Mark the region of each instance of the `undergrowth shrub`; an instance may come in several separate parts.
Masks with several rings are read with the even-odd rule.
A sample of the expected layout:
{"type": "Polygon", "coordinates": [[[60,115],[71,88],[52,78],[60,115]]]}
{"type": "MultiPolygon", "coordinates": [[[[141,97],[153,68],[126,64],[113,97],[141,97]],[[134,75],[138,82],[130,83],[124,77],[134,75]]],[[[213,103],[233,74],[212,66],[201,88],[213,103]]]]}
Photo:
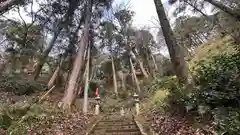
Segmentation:
{"type": "Polygon", "coordinates": [[[120,99],[124,99],[128,98],[129,94],[129,91],[125,90],[123,90],[121,89],[118,94],[118,95],[120,99]]]}
{"type": "Polygon", "coordinates": [[[154,94],[157,90],[164,89],[171,89],[171,88],[176,86],[175,80],[176,82],[176,77],[174,76],[166,76],[162,77],[161,75],[157,75],[153,81],[152,79],[152,81],[149,85],[145,85],[142,90],[143,90],[142,92],[146,95],[148,96],[154,94]]]}
{"type": "Polygon", "coordinates": [[[30,103],[26,102],[17,102],[17,103],[10,105],[1,105],[0,112],[0,128],[7,129],[8,133],[12,135],[22,135],[27,134],[28,129],[32,126],[32,124],[36,123],[41,120],[47,118],[47,116],[56,111],[53,111],[53,109],[45,106],[44,105],[36,104],[31,105],[30,103]]]}
{"type": "Polygon", "coordinates": [[[42,91],[46,90],[46,86],[43,85],[39,83],[29,79],[23,77],[19,75],[13,74],[9,74],[11,75],[4,75],[0,77],[0,90],[3,91],[7,92],[11,92],[17,95],[19,95],[30,94],[38,91],[42,91]]]}
{"type": "Polygon", "coordinates": [[[240,71],[240,54],[234,54],[230,55],[224,55],[214,56],[211,62],[205,62],[204,60],[199,62],[194,70],[194,73],[197,78],[197,90],[192,92],[188,99],[185,99],[185,103],[187,106],[191,106],[191,111],[196,111],[200,114],[204,114],[209,113],[211,114],[216,125],[220,133],[221,132],[225,132],[231,135],[238,134],[240,131],[240,71]]]}
{"type": "Polygon", "coordinates": [[[167,97],[164,97],[164,104],[160,99],[156,98],[155,103],[167,112],[171,112],[172,115],[178,114],[182,114],[185,116],[187,115],[192,117],[199,122],[209,121],[213,122],[217,130],[220,134],[224,133],[228,135],[236,135],[240,133],[240,67],[240,54],[239,53],[235,54],[230,54],[214,56],[211,60],[203,60],[197,63],[197,64],[193,70],[193,75],[195,79],[196,87],[191,90],[186,90],[182,88],[177,84],[177,80],[175,77],[157,78],[147,87],[144,89],[149,93],[153,93],[157,94],[159,90],[162,91],[167,90],[168,92],[167,97]]]}

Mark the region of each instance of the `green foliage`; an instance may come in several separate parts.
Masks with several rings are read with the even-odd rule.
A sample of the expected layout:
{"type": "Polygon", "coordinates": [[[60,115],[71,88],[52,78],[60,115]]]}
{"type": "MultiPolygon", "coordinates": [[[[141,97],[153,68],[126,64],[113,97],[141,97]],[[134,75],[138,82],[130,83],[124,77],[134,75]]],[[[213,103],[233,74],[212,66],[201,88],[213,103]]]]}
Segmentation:
{"type": "Polygon", "coordinates": [[[16,106],[13,105],[8,108],[10,108],[13,110],[8,110],[9,112],[9,114],[14,114],[13,112],[17,113],[19,115],[15,115],[15,117],[11,117],[14,119],[12,119],[13,121],[11,125],[8,129],[8,132],[12,135],[26,134],[27,133],[27,129],[33,125],[33,124],[46,118],[48,113],[48,115],[53,111],[49,108],[45,108],[44,106],[35,104],[33,105],[31,105],[27,103],[20,103],[22,102],[18,103],[17,102],[16,106]]]}
{"type": "Polygon", "coordinates": [[[20,75],[11,74],[9,75],[5,75],[1,76],[0,83],[0,90],[8,92],[13,92],[15,94],[19,95],[30,94],[34,92],[40,91],[44,91],[46,88],[45,86],[41,84],[36,82],[20,76],[20,75]]]}
{"type": "Polygon", "coordinates": [[[233,120],[233,118],[239,118],[239,113],[240,99],[239,95],[240,91],[240,81],[239,83],[240,76],[239,72],[240,68],[240,54],[234,54],[230,55],[221,55],[213,57],[212,62],[206,62],[203,60],[199,62],[197,67],[195,70],[195,75],[197,79],[197,84],[198,86],[197,91],[192,92],[188,99],[185,101],[186,105],[191,106],[192,110],[196,110],[200,114],[211,113],[217,126],[218,126],[220,131],[225,131],[230,134],[239,133],[240,125],[236,124],[240,122],[239,119],[233,120]]]}
{"type": "Polygon", "coordinates": [[[163,89],[156,91],[156,92],[153,97],[151,101],[152,101],[152,102],[155,106],[162,107],[166,106],[166,102],[165,101],[169,94],[169,90],[167,89],[163,89]]]}
{"type": "Polygon", "coordinates": [[[125,99],[129,96],[129,91],[127,90],[121,90],[121,88],[118,94],[120,94],[118,96],[120,97],[118,98],[125,99]]]}
{"type": "Polygon", "coordinates": [[[0,128],[6,129],[10,126],[12,121],[11,120],[11,119],[6,113],[0,112],[0,128]]]}
{"type": "Polygon", "coordinates": [[[176,83],[176,78],[175,76],[165,77],[160,76],[162,75],[158,75],[157,74],[156,79],[155,79],[150,83],[152,84],[147,85],[143,88],[144,92],[145,93],[152,94],[159,90],[172,89],[172,87],[176,86],[175,81],[176,83]]]}
{"type": "Polygon", "coordinates": [[[227,107],[225,108],[219,108],[215,109],[215,111],[214,113],[218,114],[214,116],[215,120],[215,121],[217,124],[217,130],[222,133],[226,133],[230,135],[234,135],[239,133],[240,129],[240,110],[239,108],[235,109],[231,108],[232,107],[228,108],[227,107]]]}
{"type": "Polygon", "coordinates": [[[121,25],[125,26],[125,25],[131,21],[133,16],[134,16],[134,12],[133,11],[122,9],[124,10],[121,10],[115,13],[114,16],[117,18],[121,25]]]}
{"type": "MultiPolygon", "coordinates": [[[[194,61],[195,61],[191,68],[194,77],[195,83],[195,87],[191,90],[187,90],[179,87],[175,78],[164,77],[158,77],[145,89],[150,93],[154,93],[155,95],[153,99],[155,105],[156,105],[162,109],[175,115],[181,114],[185,116],[190,115],[196,119],[199,124],[202,121],[212,121],[215,125],[216,130],[220,133],[226,133],[230,135],[237,135],[240,131],[240,108],[239,110],[240,102],[240,62],[240,54],[235,51],[230,52],[233,49],[228,49],[229,51],[219,51],[226,46],[220,46],[220,48],[214,50],[214,52],[208,52],[208,55],[197,60],[195,58],[194,61]],[[168,91],[167,97],[162,98],[164,90],[168,91]]],[[[224,40],[225,41],[229,41],[223,43],[229,45],[230,42],[232,45],[228,47],[233,47],[232,40],[224,40]]],[[[201,48],[206,50],[206,48],[201,47],[201,48]]],[[[211,47],[209,44],[207,48],[211,47]]],[[[214,48],[216,47],[214,42],[214,48]]]]}
{"type": "Polygon", "coordinates": [[[7,32],[6,33],[7,38],[9,41],[16,42],[19,47],[22,48],[32,49],[36,50],[40,49],[38,45],[37,47],[39,41],[42,37],[42,35],[40,27],[36,25],[27,24],[27,26],[20,25],[16,25],[18,26],[8,28],[7,32]]]}
{"type": "Polygon", "coordinates": [[[226,55],[216,56],[213,58],[213,62],[207,63],[203,61],[199,62],[199,66],[196,70],[195,68],[197,78],[198,78],[197,82],[199,85],[200,93],[196,93],[199,97],[197,98],[203,98],[204,102],[208,104],[211,104],[211,106],[219,106],[223,105],[232,106],[236,106],[237,105],[233,103],[238,103],[239,98],[238,95],[240,91],[239,90],[239,76],[240,62],[239,58],[240,58],[239,54],[235,54],[231,55],[226,55]],[[206,96],[207,98],[209,100],[206,100],[206,96]]]}
{"type": "MultiPolygon", "coordinates": [[[[239,31],[240,27],[240,22],[238,21],[236,21],[236,19],[228,14],[229,13],[226,13],[222,11],[223,12],[218,12],[220,13],[216,14],[217,19],[218,17],[219,22],[224,29],[218,29],[218,32],[222,34],[231,33],[231,35],[234,39],[236,41],[239,43],[240,43],[239,39],[240,31],[239,33],[240,29],[239,31]]],[[[231,4],[233,4],[232,2],[231,4]]],[[[238,4],[239,6],[239,3],[238,4]]]]}
{"type": "Polygon", "coordinates": [[[121,104],[118,100],[109,99],[103,104],[102,105],[102,111],[105,113],[110,113],[114,112],[119,111],[122,106],[122,102],[121,104]]]}
{"type": "Polygon", "coordinates": [[[199,61],[203,60],[207,62],[208,61],[212,61],[212,57],[218,56],[221,55],[229,54],[233,54],[237,53],[237,51],[236,46],[240,46],[235,44],[234,45],[234,41],[230,36],[226,36],[222,38],[217,38],[213,40],[207,42],[207,43],[200,46],[196,49],[196,52],[193,59],[190,61],[189,65],[190,69],[191,69],[197,66],[196,64],[200,62],[199,61]]]}
{"type": "Polygon", "coordinates": [[[240,67],[240,54],[234,54],[228,55],[221,54],[223,55],[213,56],[211,61],[207,60],[202,60],[198,62],[194,70],[194,72],[196,87],[195,89],[191,91],[183,89],[173,82],[169,87],[169,95],[166,101],[168,105],[168,109],[170,108],[172,112],[186,115],[186,113],[191,114],[197,118],[204,115],[208,116],[209,120],[213,121],[219,133],[227,132],[227,134],[234,135],[240,132],[240,118],[239,120],[240,112],[239,108],[240,104],[240,99],[239,95],[240,91],[239,73],[240,67]]]}
{"type": "Polygon", "coordinates": [[[188,48],[197,47],[195,46],[201,45],[203,40],[201,38],[197,38],[200,40],[198,42],[194,36],[202,37],[200,36],[205,35],[205,37],[209,37],[210,36],[210,32],[208,32],[212,29],[210,27],[212,23],[213,22],[208,21],[204,16],[197,17],[181,16],[182,17],[178,17],[176,21],[176,25],[174,28],[174,35],[175,35],[178,42],[180,44],[188,48]],[[209,27],[206,27],[207,26],[209,27]]]}
{"type": "Polygon", "coordinates": [[[47,114],[49,114],[53,112],[54,111],[50,108],[46,108],[46,106],[42,105],[35,104],[31,105],[30,103],[24,102],[17,102],[17,103],[10,105],[1,105],[0,112],[0,127],[3,128],[8,129],[8,133],[12,135],[23,135],[27,133],[27,131],[33,123],[35,123],[40,120],[41,120],[47,116],[47,114]]]}

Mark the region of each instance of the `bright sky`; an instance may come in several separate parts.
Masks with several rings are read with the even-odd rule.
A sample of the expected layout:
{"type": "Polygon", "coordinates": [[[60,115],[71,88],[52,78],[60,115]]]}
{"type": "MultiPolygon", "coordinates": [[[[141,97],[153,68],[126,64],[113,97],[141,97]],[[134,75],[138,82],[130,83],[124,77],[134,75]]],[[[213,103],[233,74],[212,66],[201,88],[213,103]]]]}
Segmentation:
{"type": "MultiPolygon", "coordinates": [[[[159,27],[156,10],[155,8],[154,1],[152,0],[115,0],[115,3],[118,4],[124,3],[128,5],[129,5],[130,9],[134,11],[135,13],[135,15],[133,19],[133,26],[137,27],[138,28],[148,28],[152,29],[150,30],[153,34],[156,34],[156,30],[154,30],[153,28],[157,29],[155,28],[157,27],[156,24],[159,27]]],[[[162,1],[164,4],[165,8],[168,7],[167,0],[162,0],[162,1]]]]}
{"type": "MultiPolygon", "coordinates": [[[[121,2],[130,1],[130,5],[131,9],[132,10],[136,13],[135,14],[133,21],[133,25],[137,26],[138,27],[150,26],[154,26],[152,22],[150,22],[154,20],[154,18],[157,18],[157,15],[155,7],[154,2],[153,0],[116,0],[116,2],[120,1],[121,2]]],[[[165,3],[168,1],[166,0],[162,0],[163,3],[165,3]]]]}
{"type": "MultiPolygon", "coordinates": [[[[147,29],[152,33],[156,40],[157,37],[156,37],[159,30],[160,25],[158,19],[155,6],[154,4],[154,0],[115,0],[116,3],[127,3],[129,2],[130,7],[135,13],[135,15],[133,19],[133,25],[134,27],[147,29]]],[[[166,13],[171,14],[171,10],[169,6],[168,5],[168,0],[162,0],[162,2],[165,8],[166,12],[166,13]]],[[[168,52],[165,50],[168,48],[162,48],[160,51],[163,55],[168,56],[168,52]]]]}

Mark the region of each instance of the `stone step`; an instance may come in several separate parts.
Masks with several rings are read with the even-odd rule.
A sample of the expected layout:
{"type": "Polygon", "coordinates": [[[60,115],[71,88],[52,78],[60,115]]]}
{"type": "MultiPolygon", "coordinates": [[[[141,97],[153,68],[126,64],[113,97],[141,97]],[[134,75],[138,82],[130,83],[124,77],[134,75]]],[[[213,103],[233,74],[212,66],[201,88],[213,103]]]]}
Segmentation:
{"type": "Polygon", "coordinates": [[[103,126],[115,126],[128,125],[135,125],[135,123],[133,122],[128,122],[114,123],[115,122],[111,123],[105,123],[101,122],[96,125],[103,126]]]}
{"type": "Polygon", "coordinates": [[[102,121],[98,123],[98,124],[102,125],[100,124],[109,125],[117,125],[126,124],[124,125],[129,124],[135,124],[135,122],[133,121],[114,121],[110,122],[102,121]]]}
{"type": "Polygon", "coordinates": [[[91,135],[141,135],[141,133],[138,127],[134,121],[131,117],[111,116],[108,116],[104,118],[93,128],[93,129],[90,134],[91,135]]]}
{"type": "Polygon", "coordinates": [[[132,121],[134,120],[124,119],[102,119],[101,121],[111,122],[115,122],[128,121],[132,121]]]}
{"type": "Polygon", "coordinates": [[[133,128],[135,129],[109,129],[105,130],[107,134],[108,133],[115,133],[113,132],[117,133],[124,132],[124,133],[129,132],[139,132],[139,129],[137,128],[133,128]]]}
{"type": "Polygon", "coordinates": [[[126,133],[122,132],[116,133],[96,133],[98,132],[91,134],[92,135],[141,135],[141,133],[139,132],[132,132],[126,133]]]}
{"type": "Polygon", "coordinates": [[[115,116],[117,117],[105,117],[102,119],[134,119],[131,117],[119,116],[115,116]]]}
{"type": "Polygon", "coordinates": [[[122,116],[116,115],[118,116],[106,116],[102,119],[132,119],[132,116],[122,116]]]}
{"type": "Polygon", "coordinates": [[[132,130],[128,129],[130,130],[94,130],[94,131],[90,133],[90,135],[94,135],[97,134],[95,135],[104,134],[110,134],[108,135],[117,134],[132,134],[141,135],[140,131],[137,129],[130,129],[132,130]]]}
{"type": "Polygon", "coordinates": [[[120,118],[116,119],[118,118],[113,118],[111,119],[102,119],[102,121],[133,121],[133,119],[123,119],[125,118],[119,119],[120,118]]]}
{"type": "Polygon", "coordinates": [[[106,126],[108,127],[104,126],[97,126],[93,129],[96,130],[103,130],[101,129],[105,130],[103,129],[107,130],[111,130],[116,129],[116,130],[127,129],[137,129],[139,128],[135,125],[129,125],[121,126],[123,125],[119,126],[106,126]]]}
{"type": "Polygon", "coordinates": [[[96,125],[96,127],[104,127],[102,128],[109,127],[118,127],[131,126],[136,126],[136,124],[134,123],[128,123],[114,124],[110,123],[109,125],[105,124],[98,123],[100,124],[96,125]]]}
{"type": "Polygon", "coordinates": [[[94,130],[93,133],[97,133],[95,132],[102,133],[128,133],[135,132],[139,132],[139,129],[137,128],[132,128],[128,129],[106,129],[94,130]]]}

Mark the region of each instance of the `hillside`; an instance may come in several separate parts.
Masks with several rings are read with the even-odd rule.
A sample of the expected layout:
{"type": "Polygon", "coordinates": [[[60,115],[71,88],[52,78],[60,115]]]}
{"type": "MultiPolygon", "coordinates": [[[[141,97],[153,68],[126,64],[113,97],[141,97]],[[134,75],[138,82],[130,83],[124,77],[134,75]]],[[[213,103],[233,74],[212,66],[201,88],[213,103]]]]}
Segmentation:
{"type": "MultiPolygon", "coordinates": [[[[224,111],[235,112],[237,115],[222,115],[209,114],[219,109],[216,105],[220,107],[219,103],[215,104],[214,103],[214,107],[209,104],[207,97],[212,97],[211,98],[210,103],[215,100],[221,103],[228,104],[224,101],[232,102],[227,99],[232,89],[235,91],[231,86],[222,86],[225,82],[212,81],[206,82],[210,89],[205,85],[201,82],[201,84],[196,86],[198,91],[189,93],[178,87],[176,83],[176,76],[168,76],[164,77],[158,77],[145,89],[152,92],[149,97],[142,102],[142,113],[138,120],[145,124],[145,130],[150,131],[150,128],[161,135],[170,134],[168,135],[185,134],[197,135],[201,133],[203,134],[212,135],[217,132],[224,133],[222,132],[236,133],[236,130],[232,130],[227,126],[219,127],[219,125],[227,123],[237,128],[239,126],[238,121],[236,123],[232,122],[231,118],[239,118],[238,110],[234,109],[234,106],[230,106],[226,111],[223,107],[224,111]],[[211,95],[212,91],[220,94],[216,97],[212,96],[207,96],[202,99],[202,95],[201,91],[205,92],[211,95]],[[218,99],[222,96],[226,96],[226,99],[218,99]],[[199,104],[195,110],[193,104],[199,104]],[[218,121],[212,118],[214,117],[219,117],[218,121]],[[224,120],[218,116],[225,116],[224,120]],[[223,91],[222,88],[227,89],[227,91],[223,91]],[[216,88],[210,86],[214,84],[216,88]],[[198,115],[200,110],[201,115],[198,115]],[[189,94],[191,95],[189,98],[189,94]],[[213,110],[209,109],[212,108],[213,110]]],[[[196,73],[195,75],[201,80],[201,74],[199,74],[199,68],[202,71],[206,70],[202,66],[207,68],[206,73],[210,75],[206,77],[216,78],[213,76],[227,76],[224,70],[226,69],[231,71],[233,69],[226,63],[232,63],[230,58],[234,58],[238,54],[237,52],[236,45],[230,37],[225,37],[221,39],[219,38],[208,42],[200,46],[196,49],[196,53],[192,59],[189,63],[192,72],[196,73]],[[220,63],[217,63],[219,59],[215,60],[220,56],[220,63]],[[209,70],[209,67],[213,67],[215,70],[209,70]],[[203,61],[204,65],[200,65],[203,61]]],[[[231,73],[232,75],[236,73],[231,73]]],[[[214,80],[218,80],[217,78],[214,80]]]]}
{"type": "Polygon", "coordinates": [[[191,68],[192,66],[196,65],[195,64],[202,60],[211,60],[212,58],[212,57],[223,54],[230,54],[237,53],[237,51],[234,47],[234,42],[230,36],[225,36],[227,37],[221,38],[219,37],[208,42],[200,46],[195,50],[195,54],[189,63],[191,68]]]}

